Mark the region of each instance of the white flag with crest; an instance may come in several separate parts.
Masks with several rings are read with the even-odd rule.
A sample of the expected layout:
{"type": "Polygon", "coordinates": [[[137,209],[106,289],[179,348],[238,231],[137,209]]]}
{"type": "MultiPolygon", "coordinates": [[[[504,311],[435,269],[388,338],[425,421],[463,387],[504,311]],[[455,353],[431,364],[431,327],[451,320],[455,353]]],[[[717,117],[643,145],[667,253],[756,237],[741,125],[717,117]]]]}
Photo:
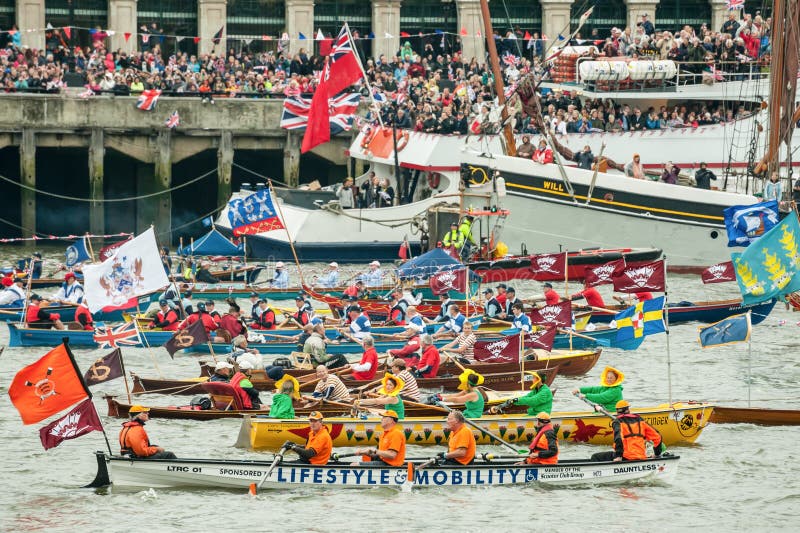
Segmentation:
{"type": "Polygon", "coordinates": [[[98,265],[89,265],[84,267],[84,291],[91,312],[96,312],[107,306],[120,306],[139,296],[158,290],[170,284],[161,262],[153,228],[150,228],[142,234],[118,247],[112,256],[98,265]]]}

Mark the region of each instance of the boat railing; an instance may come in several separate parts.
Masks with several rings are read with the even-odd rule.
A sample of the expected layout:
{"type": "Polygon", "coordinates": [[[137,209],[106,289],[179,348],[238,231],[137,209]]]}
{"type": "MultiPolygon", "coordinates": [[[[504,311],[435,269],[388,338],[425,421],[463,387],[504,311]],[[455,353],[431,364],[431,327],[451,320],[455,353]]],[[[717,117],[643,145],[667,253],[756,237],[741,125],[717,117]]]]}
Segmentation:
{"type": "MultiPolygon", "coordinates": [[[[683,61],[671,61],[675,68],[666,69],[662,68],[639,69],[635,78],[630,74],[629,69],[610,69],[590,80],[581,75],[581,65],[586,62],[605,61],[603,57],[582,56],[575,63],[575,76],[576,84],[594,92],[640,92],[644,91],[677,92],[679,88],[689,86],[710,85],[734,81],[753,81],[769,78],[769,67],[761,62],[719,61],[714,63],[683,61]]],[[[609,58],[608,63],[620,62],[632,63],[626,58],[609,58]]],[[[637,60],[637,62],[647,63],[655,60],[646,58],[637,60]]]]}

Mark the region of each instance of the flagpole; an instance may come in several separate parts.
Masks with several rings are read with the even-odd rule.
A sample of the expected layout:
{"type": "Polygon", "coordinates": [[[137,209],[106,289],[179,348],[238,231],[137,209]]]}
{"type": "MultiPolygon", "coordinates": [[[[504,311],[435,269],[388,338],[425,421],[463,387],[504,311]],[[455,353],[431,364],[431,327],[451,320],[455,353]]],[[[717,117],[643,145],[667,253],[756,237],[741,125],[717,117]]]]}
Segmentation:
{"type": "Polygon", "coordinates": [[[345,22],[344,26],[355,57],[358,65],[364,77],[365,84],[369,94],[370,99],[375,107],[376,105],[377,112],[376,112],[380,126],[384,127],[380,111],[380,107],[376,101],[367,75],[362,63],[360,56],[357,52],[354,40],[350,31],[349,24],[345,22]]]}
{"type": "MultiPolygon", "coordinates": [[[[276,198],[274,203],[279,214],[285,231],[287,235],[288,240],[295,262],[297,266],[302,286],[306,285],[303,274],[301,265],[298,258],[291,235],[290,235],[286,221],[281,208],[280,203],[277,198],[276,198]]],[[[270,193],[272,195],[274,191],[271,180],[267,180],[270,193]]]]}
{"type": "Polygon", "coordinates": [[[125,385],[127,395],[128,403],[130,404],[132,403],[131,398],[129,385],[127,377],[127,372],[125,366],[121,348],[117,348],[119,352],[119,358],[123,373],[123,377],[125,385]]]}
{"type": "Polygon", "coordinates": [[[669,328],[669,316],[668,293],[667,270],[667,258],[665,255],[663,260],[664,288],[664,317],[666,338],[668,377],[668,399],[670,407],[672,406],[672,387],[671,362],[669,328]]]}
{"type": "Polygon", "coordinates": [[[519,351],[518,356],[520,368],[520,381],[521,391],[525,391],[524,370],[524,330],[520,329],[519,336],[519,351]]]}
{"type": "Polygon", "coordinates": [[[93,248],[91,242],[90,234],[87,232],[84,237],[89,250],[90,256],[93,263],[95,262],[94,253],[93,248]]]}
{"type": "Polygon", "coordinates": [[[748,376],[747,399],[747,404],[749,409],[751,406],[751,387],[752,379],[751,375],[752,355],[752,342],[751,319],[751,310],[748,310],[747,314],[748,332],[748,376]]]}
{"type": "MultiPolygon", "coordinates": [[[[156,358],[154,354],[147,338],[139,328],[137,319],[134,319],[134,325],[141,342],[147,348],[148,352],[161,379],[164,377],[158,364],[156,358]]],[[[127,380],[126,385],[127,387],[127,380]]]]}

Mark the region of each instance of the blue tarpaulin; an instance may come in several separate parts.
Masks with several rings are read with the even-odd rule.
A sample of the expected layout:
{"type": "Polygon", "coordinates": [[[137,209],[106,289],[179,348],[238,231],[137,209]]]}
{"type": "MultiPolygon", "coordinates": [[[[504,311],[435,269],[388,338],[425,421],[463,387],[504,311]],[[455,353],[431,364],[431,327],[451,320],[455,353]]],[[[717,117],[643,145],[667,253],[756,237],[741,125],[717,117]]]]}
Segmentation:
{"type": "Polygon", "coordinates": [[[243,245],[236,246],[226,237],[214,228],[208,233],[199,239],[196,240],[191,244],[179,249],[179,254],[184,255],[190,255],[213,256],[217,255],[228,256],[239,256],[243,255],[243,245]]]}
{"type": "Polygon", "coordinates": [[[412,278],[421,279],[425,279],[438,272],[446,270],[458,270],[464,268],[464,265],[440,248],[436,248],[432,250],[414,258],[408,261],[399,267],[397,273],[401,279],[408,279],[412,278]]]}

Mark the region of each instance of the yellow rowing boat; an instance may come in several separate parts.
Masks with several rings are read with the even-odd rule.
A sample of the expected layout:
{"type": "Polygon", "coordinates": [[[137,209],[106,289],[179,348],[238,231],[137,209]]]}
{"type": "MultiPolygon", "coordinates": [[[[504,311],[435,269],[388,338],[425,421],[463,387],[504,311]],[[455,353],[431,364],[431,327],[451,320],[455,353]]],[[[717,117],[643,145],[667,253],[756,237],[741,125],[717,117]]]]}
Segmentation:
{"type": "MultiPolygon", "coordinates": [[[[666,446],[693,443],[708,423],[713,411],[713,405],[702,403],[674,403],[671,407],[667,404],[633,410],[662,435],[666,446]]],[[[308,435],[308,422],[304,419],[282,420],[245,416],[236,445],[247,448],[277,451],[286,440],[304,445],[308,435]]],[[[613,437],[610,417],[592,412],[555,412],[551,415],[555,423],[560,424],[559,437],[561,442],[585,443],[611,446],[613,437]]],[[[325,418],[325,424],[331,435],[334,446],[341,447],[375,445],[381,432],[380,417],[361,419],[345,417],[325,418]]],[[[508,442],[527,445],[535,435],[535,418],[524,415],[487,415],[471,421],[508,442]]],[[[408,443],[416,445],[440,445],[447,442],[449,431],[444,417],[411,417],[400,421],[408,443]]],[[[493,444],[485,434],[473,429],[478,444],[493,444]]]]}

